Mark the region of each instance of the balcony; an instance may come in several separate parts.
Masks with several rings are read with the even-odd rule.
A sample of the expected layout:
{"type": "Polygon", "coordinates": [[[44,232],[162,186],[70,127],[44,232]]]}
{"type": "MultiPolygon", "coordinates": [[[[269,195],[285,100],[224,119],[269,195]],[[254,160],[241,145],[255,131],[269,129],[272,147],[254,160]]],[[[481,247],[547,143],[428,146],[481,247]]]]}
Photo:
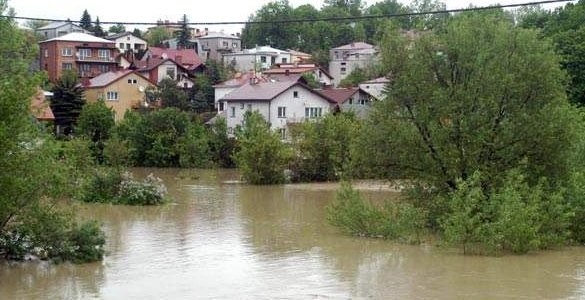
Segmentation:
{"type": "Polygon", "coordinates": [[[85,56],[77,56],[76,59],[77,62],[86,62],[105,63],[116,63],[116,61],[114,57],[105,57],[85,56]]]}

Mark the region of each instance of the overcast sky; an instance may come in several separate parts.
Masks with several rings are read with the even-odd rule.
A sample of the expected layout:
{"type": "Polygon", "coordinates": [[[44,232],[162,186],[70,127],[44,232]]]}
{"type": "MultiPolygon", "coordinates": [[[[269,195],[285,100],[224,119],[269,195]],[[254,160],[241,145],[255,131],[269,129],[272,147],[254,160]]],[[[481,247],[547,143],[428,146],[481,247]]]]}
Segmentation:
{"type": "MultiPolygon", "coordinates": [[[[178,21],[185,13],[190,22],[212,22],[235,21],[246,21],[248,17],[270,1],[266,0],[162,0],[135,1],[105,0],[54,0],[50,1],[28,0],[8,0],[8,5],[15,9],[17,16],[24,17],[33,17],[55,19],[70,19],[76,22],[80,19],[84,9],[88,9],[93,21],[98,16],[102,22],[155,22],[161,20],[178,21]]],[[[463,8],[468,7],[471,3],[475,6],[484,6],[496,3],[506,4],[531,2],[534,0],[445,0],[448,9],[463,8]]],[[[323,0],[289,0],[290,4],[294,7],[309,3],[318,9],[323,5],[323,0]]],[[[207,27],[211,30],[216,31],[223,29],[228,33],[238,32],[242,25],[234,26],[200,26],[200,28],[207,27]]],[[[364,1],[368,5],[378,2],[377,0],[364,1]]],[[[410,0],[398,0],[403,3],[410,3],[410,0]]],[[[132,29],[136,26],[129,25],[127,29],[132,29]]],[[[109,25],[102,26],[107,29],[109,25]]]]}

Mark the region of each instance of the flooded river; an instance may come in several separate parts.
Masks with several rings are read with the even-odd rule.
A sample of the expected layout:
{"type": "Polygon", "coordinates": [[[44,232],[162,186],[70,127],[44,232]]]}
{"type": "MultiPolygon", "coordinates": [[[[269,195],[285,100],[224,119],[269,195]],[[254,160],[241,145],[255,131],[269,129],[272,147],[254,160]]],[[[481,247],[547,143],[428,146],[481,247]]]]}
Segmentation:
{"type": "MultiPolygon", "coordinates": [[[[85,217],[99,219],[103,224],[108,237],[107,254],[103,262],[88,264],[0,263],[0,299],[585,299],[585,248],[574,248],[521,256],[489,257],[467,257],[429,245],[403,245],[385,241],[347,237],[328,225],[325,219],[325,208],[336,192],[332,185],[249,186],[237,183],[238,173],[228,170],[209,170],[195,171],[199,179],[185,179],[177,170],[154,170],[155,174],[164,179],[175,202],[161,207],[134,207],[103,205],[79,205],[79,213],[85,217]]],[[[363,191],[367,197],[380,199],[397,196],[391,191],[363,191]]]]}

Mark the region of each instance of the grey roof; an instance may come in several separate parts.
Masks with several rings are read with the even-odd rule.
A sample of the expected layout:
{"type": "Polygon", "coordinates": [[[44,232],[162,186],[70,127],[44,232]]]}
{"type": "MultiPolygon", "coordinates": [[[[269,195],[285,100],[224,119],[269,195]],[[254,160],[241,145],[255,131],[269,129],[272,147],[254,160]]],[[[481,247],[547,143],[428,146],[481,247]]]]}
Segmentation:
{"type": "Polygon", "coordinates": [[[104,73],[101,74],[89,80],[89,84],[85,85],[85,87],[90,88],[103,87],[108,85],[115,81],[120,79],[125,76],[134,72],[131,70],[126,69],[126,70],[115,71],[111,71],[104,73]]]}
{"type": "Polygon", "coordinates": [[[105,37],[105,39],[112,40],[114,40],[120,37],[122,37],[128,35],[134,35],[130,32],[121,32],[123,33],[112,34],[105,37]]]}
{"type": "Polygon", "coordinates": [[[69,24],[80,28],[79,26],[70,22],[53,22],[49,24],[39,28],[36,30],[45,30],[58,28],[69,24]]]}
{"type": "Polygon", "coordinates": [[[114,42],[88,34],[79,32],[73,32],[65,35],[44,41],[40,42],[43,43],[51,41],[64,41],[85,42],[97,42],[101,43],[114,44],[114,42]]]}
{"type": "Polygon", "coordinates": [[[240,37],[224,33],[225,32],[208,32],[207,35],[202,36],[195,38],[198,39],[205,39],[220,38],[224,38],[235,39],[240,40],[240,37]]]}
{"type": "Polygon", "coordinates": [[[385,77],[380,77],[378,78],[377,78],[360,83],[361,84],[380,84],[380,83],[384,84],[392,82],[387,78],[385,77]]]}
{"type": "Polygon", "coordinates": [[[368,49],[372,49],[375,47],[372,45],[367,43],[361,42],[354,42],[356,43],[352,43],[345,45],[340,46],[332,49],[336,50],[357,50],[368,49]]]}

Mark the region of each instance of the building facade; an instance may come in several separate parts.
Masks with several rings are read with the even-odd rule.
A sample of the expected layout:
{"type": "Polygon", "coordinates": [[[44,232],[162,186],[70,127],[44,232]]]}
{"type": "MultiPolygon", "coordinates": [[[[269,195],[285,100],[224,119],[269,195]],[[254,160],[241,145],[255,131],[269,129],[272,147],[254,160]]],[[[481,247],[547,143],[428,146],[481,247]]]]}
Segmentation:
{"type": "Polygon", "coordinates": [[[63,36],[67,34],[75,32],[82,33],[90,33],[79,26],[74,24],[70,22],[54,22],[39,28],[36,31],[41,37],[45,40],[51,39],[63,36]]]}
{"type": "Polygon", "coordinates": [[[245,49],[239,52],[224,54],[223,57],[223,62],[226,66],[233,67],[236,71],[245,72],[252,70],[259,71],[270,69],[273,65],[290,63],[292,58],[289,52],[277,49],[267,46],[260,46],[250,49],[245,49]]]}
{"type": "Polygon", "coordinates": [[[336,87],[338,84],[354,70],[361,67],[363,69],[371,67],[375,62],[377,54],[377,51],[373,45],[361,42],[357,42],[331,49],[330,51],[329,74],[334,78],[333,82],[336,87]]]}
{"type": "Polygon", "coordinates": [[[70,70],[76,72],[80,79],[89,79],[104,73],[117,70],[117,62],[115,58],[118,54],[118,50],[115,46],[114,42],[93,36],[88,34],[75,32],[59,37],[40,42],[40,68],[48,73],[48,76],[51,81],[57,81],[62,75],[65,70],[70,70]]]}
{"type": "Polygon", "coordinates": [[[140,51],[145,51],[147,48],[147,42],[143,39],[136,37],[132,33],[128,32],[123,33],[115,34],[105,37],[105,39],[109,40],[114,42],[118,49],[121,54],[127,51],[131,51],[137,53],[140,51]]]}

